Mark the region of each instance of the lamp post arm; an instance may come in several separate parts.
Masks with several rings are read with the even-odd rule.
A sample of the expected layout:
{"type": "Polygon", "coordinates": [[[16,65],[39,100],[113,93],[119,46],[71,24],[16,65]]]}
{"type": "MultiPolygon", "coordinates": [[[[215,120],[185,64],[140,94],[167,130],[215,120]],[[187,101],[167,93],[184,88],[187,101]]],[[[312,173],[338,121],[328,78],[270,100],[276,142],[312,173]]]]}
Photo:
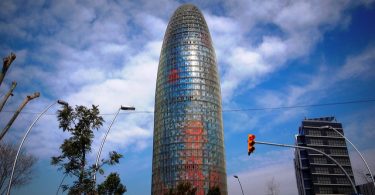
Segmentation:
{"type": "Polygon", "coordinates": [[[241,188],[242,194],[243,195],[244,195],[244,192],[240,181],[239,178],[237,178],[241,188]]]}
{"type": "Polygon", "coordinates": [[[96,175],[98,167],[99,161],[102,151],[104,144],[106,140],[108,134],[113,124],[119,113],[121,109],[122,108],[119,108],[110,124],[110,126],[108,128],[106,133],[105,134],[104,138],[102,140],[97,156],[94,169],[94,173],[93,180],[94,178],[94,183],[96,183],[96,175]]]}
{"type": "Polygon", "coordinates": [[[260,144],[276,146],[283,147],[296,148],[303,149],[312,150],[324,155],[325,156],[331,160],[337,165],[338,165],[341,170],[342,168],[342,170],[349,180],[352,186],[355,193],[358,194],[357,190],[354,183],[353,182],[349,175],[343,167],[333,158],[327,154],[317,149],[305,146],[298,146],[294,145],[280,144],[268,142],[255,141],[256,144],[260,144]]]}
{"type": "Polygon", "coordinates": [[[61,187],[65,179],[68,174],[69,173],[65,173],[63,179],[62,179],[58,188],[56,192],[56,195],[58,195],[59,190],[61,187]]]}
{"type": "Polygon", "coordinates": [[[15,168],[18,158],[20,152],[24,142],[32,128],[35,124],[41,117],[44,113],[48,111],[51,107],[57,103],[56,101],[45,108],[43,112],[38,115],[37,117],[32,123],[29,127],[25,134],[24,135],[20,144],[17,151],[15,159],[13,163],[12,171],[11,174],[8,187],[7,194],[7,195],[11,194],[10,193],[12,182],[13,177],[15,169],[15,168]]]}
{"type": "Polygon", "coordinates": [[[368,164],[365,159],[361,153],[353,143],[345,136],[341,133],[335,128],[331,126],[328,126],[328,128],[333,130],[337,133],[344,138],[345,138],[345,140],[349,142],[357,152],[360,156],[364,163],[365,163],[366,167],[368,170],[370,174],[372,182],[373,182],[375,188],[375,180],[371,171],[371,169],[370,169],[368,164]]]}

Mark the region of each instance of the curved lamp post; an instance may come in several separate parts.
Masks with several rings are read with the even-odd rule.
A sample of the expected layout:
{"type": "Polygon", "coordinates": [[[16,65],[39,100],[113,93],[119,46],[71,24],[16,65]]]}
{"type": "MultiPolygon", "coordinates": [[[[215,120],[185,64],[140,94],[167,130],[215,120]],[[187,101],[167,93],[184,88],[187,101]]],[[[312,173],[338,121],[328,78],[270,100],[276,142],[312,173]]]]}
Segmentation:
{"type": "Polygon", "coordinates": [[[58,195],[59,190],[61,187],[65,179],[68,174],[66,173],[65,172],[63,179],[62,179],[58,188],[56,192],[56,195],[58,195]]]}
{"type": "Polygon", "coordinates": [[[110,124],[109,128],[108,128],[106,133],[103,139],[102,140],[101,145],[99,149],[99,151],[97,155],[95,166],[93,180],[94,178],[94,183],[96,183],[96,174],[98,167],[99,161],[104,144],[106,140],[108,134],[116,118],[121,110],[135,110],[135,107],[129,107],[121,106],[116,113],[113,119],[110,124]]]}
{"type": "Polygon", "coordinates": [[[12,185],[12,181],[15,169],[15,167],[17,163],[18,157],[24,142],[32,128],[35,124],[41,117],[44,113],[48,111],[51,107],[57,103],[66,106],[68,106],[68,103],[64,101],[60,100],[58,100],[58,101],[51,104],[44,109],[37,117],[32,123],[29,127],[24,136],[20,144],[17,152],[16,155],[13,165],[11,174],[8,187],[7,194],[8,195],[10,194],[11,187],[12,185]]]}
{"type": "Polygon", "coordinates": [[[303,149],[312,150],[321,154],[328,158],[338,166],[343,172],[346,176],[350,182],[350,183],[352,186],[355,193],[356,194],[358,194],[358,192],[354,183],[347,172],[334,158],[323,152],[315,148],[304,146],[300,146],[292,145],[282,144],[267,142],[255,141],[256,144],[261,144],[274,146],[285,147],[295,148],[299,149],[303,149]]]}
{"type": "Polygon", "coordinates": [[[331,126],[323,126],[319,128],[323,129],[325,128],[333,130],[342,137],[350,143],[360,156],[363,161],[364,162],[369,173],[371,177],[372,182],[373,182],[375,188],[375,181],[372,173],[370,168],[369,168],[368,164],[361,153],[353,143],[345,136],[341,133],[335,128],[331,126]]]}
{"type": "Polygon", "coordinates": [[[240,181],[238,176],[236,175],[234,175],[234,178],[238,178],[237,179],[240,185],[242,193],[242,195],[244,195],[243,189],[240,181]]]}

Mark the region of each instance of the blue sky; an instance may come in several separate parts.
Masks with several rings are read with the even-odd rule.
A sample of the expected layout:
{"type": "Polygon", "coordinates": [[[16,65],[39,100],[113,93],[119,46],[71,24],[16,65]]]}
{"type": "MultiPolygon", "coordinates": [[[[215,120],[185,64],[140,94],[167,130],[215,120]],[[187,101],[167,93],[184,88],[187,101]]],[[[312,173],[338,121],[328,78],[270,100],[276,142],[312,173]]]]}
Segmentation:
{"type": "MultiPolygon", "coordinates": [[[[0,91],[3,95],[13,80],[19,82],[14,95],[9,101],[0,117],[1,127],[6,123],[26,95],[36,91],[41,91],[41,97],[29,103],[6,136],[6,140],[18,143],[23,133],[38,113],[55,100],[62,99],[73,105],[99,105],[106,122],[94,141],[94,152],[98,149],[102,136],[120,105],[133,105],[140,111],[153,111],[157,65],[164,33],[169,19],[177,7],[184,2],[170,0],[148,1],[48,1],[40,0],[32,1],[2,0],[0,4],[0,55],[5,56],[14,51],[18,57],[8,72],[0,91]]],[[[224,110],[248,108],[277,107],[375,99],[375,27],[373,23],[375,19],[374,1],[327,0],[323,1],[278,1],[221,0],[215,1],[191,1],[202,10],[208,24],[216,51],[221,80],[224,110]]],[[[267,182],[274,178],[280,185],[281,194],[297,194],[293,163],[293,150],[258,145],[253,156],[247,157],[246,139],[248,133],[254,133],[258,140],[293,144],[295,135],[302,119],[325,116],[335,116],[344,126],[345,132],[365,155],[375,173],[375,122],[372,117],[375,113],[375,103],[360,103],[329,106],[223,113],[229,194],[240,194],[240,188],[232,175],[237,174],[240,178],[246,193],[265,194],[267,182]]],[[[114,124],[105,146],[103,154],[115,149],[125,155],[119,166],[108,168],[107,174],[112,170],[120,173],[123,182],[131,195],[150,194],[152,149],[153,113],[122,112],[114,124]]],[[[25,144],[26,149],[39,157],[35,177],[30,185],[14,191],[14,194],[54,194],[62,177],[55,167],[49,165],[50,157],[59,153],[59,146],[67,135],[59,130],[54,113],[59,107],[55,106],[35,126],[25,144]]],[[[364,169],[364,165],[358,160],[358,156],[352,153],[352,163],[356,173],[364,169]]],[[[93,161],[95,157],[94,153],[89,157],[93,161]]],[[[358,176],[357,183],[364,182],[358,176]]]]}

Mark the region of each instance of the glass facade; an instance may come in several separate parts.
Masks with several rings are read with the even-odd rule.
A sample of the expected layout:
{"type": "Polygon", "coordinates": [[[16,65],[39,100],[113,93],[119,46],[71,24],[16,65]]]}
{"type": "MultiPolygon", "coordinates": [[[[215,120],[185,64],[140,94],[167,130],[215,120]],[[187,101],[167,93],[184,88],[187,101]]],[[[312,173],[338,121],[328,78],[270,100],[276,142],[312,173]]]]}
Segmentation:
{"type": "Polygon", "coordinates": [[[207,24],[200,10],[193,5],[187,4],[179,7],[172,16],[166,31],[159,62],[156,87],[154,129],[152,183],[152,194],[163,194],[183,182],[188,182],[197,188],[197,195],[205,195],[210,187],[218,186],[223,194],[227,194],[222,116],[221,99],[221,93],[216,58],[207,24]]]}

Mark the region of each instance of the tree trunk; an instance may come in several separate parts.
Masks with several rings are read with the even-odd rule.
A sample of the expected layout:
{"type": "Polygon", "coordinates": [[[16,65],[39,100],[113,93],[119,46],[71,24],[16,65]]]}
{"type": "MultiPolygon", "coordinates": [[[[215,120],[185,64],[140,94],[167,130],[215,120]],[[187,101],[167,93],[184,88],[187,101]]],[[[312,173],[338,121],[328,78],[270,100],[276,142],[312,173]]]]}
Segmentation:
{"type": "Polygon", "coordinates": [[[0,112],[1,112],[5,104],[10,96],[13,96],[13,91],[15,88],[17,84],[17,82],[13,81],[9,91],[6,93],[3,99],[0,104],[0,112]]]}
{"type": "Polygon", "coordinates": [[[18,116],[21,111],[26,105],[29,101],[40,96],[40,94],[39,92],[35,92],[33,95],[29,95],[25,98],[23,102],[14,114],[12,118],[11,118],[6,126],[5,126],[0,135],[0,142],[2,139],[5,135],[15,120],[18,116]]]}

